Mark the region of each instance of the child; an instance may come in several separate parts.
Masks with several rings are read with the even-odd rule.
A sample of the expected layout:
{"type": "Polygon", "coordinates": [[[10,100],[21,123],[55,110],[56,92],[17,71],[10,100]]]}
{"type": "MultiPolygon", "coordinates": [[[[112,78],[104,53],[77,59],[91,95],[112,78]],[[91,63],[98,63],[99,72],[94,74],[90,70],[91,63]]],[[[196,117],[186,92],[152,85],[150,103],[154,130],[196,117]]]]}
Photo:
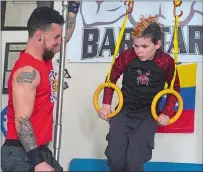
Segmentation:
{"type": "MultiPolygon", "coordinates": [[[[110,129],[107,135],[108,146],[107,147],[105,153],[107,157],[110,171],[143,171],[143,167],[144,163],[151,160],[152,156],[152,149],[154,149],[154,138],[158,125],[164,126],[168,124],[169,120],[169,116],[173,114],[173,108],[176,103],[176,97],[172,95],[168,95],[167,98],[166,103],[162,111],[159,111],[159,103],[157,103],[157,110],[160,114],[157,122],[154,120],[151,113],[151,104],[153,99],[157,93],[164,89],[164,86],[167,81],[169,87],[173,78],[175,66],[173,58],[161,50],[161,45],[162,29],[158,22],[158,18],[150,16],[148,17],[141,17],[139,22],[133,32],[133,47],[124,51],[116,60],[113,66],[110,81],[115,84],[123,73],[122,90],[124,101],[122,109],[115,117],[108,119],[108,114],[111,113],[111,103],[114,90],[110,88],[104,88],[103,106],[100,110],[99,117],[105,120],[109,120],[110,129]]],[[[175,78],[174,89],[178,92],[180,92],[180,87],[178,73],[175,78]]]]}

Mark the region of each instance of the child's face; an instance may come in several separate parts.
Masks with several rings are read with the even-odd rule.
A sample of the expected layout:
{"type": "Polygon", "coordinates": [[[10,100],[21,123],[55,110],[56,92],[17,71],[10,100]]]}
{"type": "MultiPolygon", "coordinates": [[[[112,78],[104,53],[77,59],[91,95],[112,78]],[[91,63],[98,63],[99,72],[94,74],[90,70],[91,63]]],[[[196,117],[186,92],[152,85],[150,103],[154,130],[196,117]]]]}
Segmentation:
{"type": "Polygon", "coordinates": [[[157,49],[159,49],[161,45],[161,41],[159,40],[156,45],[153,43],[150,37],[145,38],[143,37],[134,37],[133,41],[135,42],[133,44],[135,53],[136,53],[141,61],[144,61],[153,59],[157,49]]]}

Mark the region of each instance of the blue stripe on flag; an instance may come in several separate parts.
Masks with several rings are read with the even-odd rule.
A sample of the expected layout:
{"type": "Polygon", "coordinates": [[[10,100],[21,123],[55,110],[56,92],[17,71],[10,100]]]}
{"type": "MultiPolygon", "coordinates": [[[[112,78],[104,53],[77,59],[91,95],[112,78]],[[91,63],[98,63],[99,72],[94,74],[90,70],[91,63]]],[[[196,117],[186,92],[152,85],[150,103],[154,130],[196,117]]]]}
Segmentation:
{"type": "MultiPolygon", "coordinates": [[[[183,104],[184,104],[183,110],[194,110],[195,108],[195,99],[196,87],[191,87],[187,88],[181,88],[181,89],[180,93],[183,100],[183,104]]],[[[166,99],[166,96],[162,97],[162,99],[160,103],[160,108],[162,109],[166,99]]],[[[174,109],[175,110],[179,109],[178,108],[178,103],[176,103],[176,105],[174,109]]]]}

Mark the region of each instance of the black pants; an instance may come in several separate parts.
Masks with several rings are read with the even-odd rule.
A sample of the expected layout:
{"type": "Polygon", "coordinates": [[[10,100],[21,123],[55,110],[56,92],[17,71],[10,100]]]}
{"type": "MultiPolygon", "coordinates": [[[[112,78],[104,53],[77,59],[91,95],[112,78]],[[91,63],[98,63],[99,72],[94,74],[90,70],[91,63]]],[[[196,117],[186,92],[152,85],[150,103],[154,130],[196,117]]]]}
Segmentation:
{"type": "MultiPolygon", "coordinates": [[[[123,171],[121,172],[128,171],[143,171],[143,167],[145,162],[151,160],[152,156],[152,149],[154,149],[154,138],[158,125],[156,121],[150,117],[143,119],[130,116],[122,112],[119,113],[109,121],[110,127],[108,135],[107,133],[107,138],[108,144],[105,153],[107,157],[108,161],[108,165],[111,171],[123,171]]],[[[151,116],[150,114],[147,116],[151,116]]]]}
{"type": "MultiPolygon", "coordinates": [[[[1,169],[5,172],[18,172],[25,171],[30,172],[34,171],[34,167],[31,162],[31,160],[30,160],[22,146],[16,145],[8,145],[5,143],[1,148],[1,169]]],[[[51,150],[46,146],[41,146],[43,147],[40,147],[42,154],[44,157],[47,163],[54,168],[55,171],[63,171],[63,169],[60,165],[53,157],[51,150]]]]}

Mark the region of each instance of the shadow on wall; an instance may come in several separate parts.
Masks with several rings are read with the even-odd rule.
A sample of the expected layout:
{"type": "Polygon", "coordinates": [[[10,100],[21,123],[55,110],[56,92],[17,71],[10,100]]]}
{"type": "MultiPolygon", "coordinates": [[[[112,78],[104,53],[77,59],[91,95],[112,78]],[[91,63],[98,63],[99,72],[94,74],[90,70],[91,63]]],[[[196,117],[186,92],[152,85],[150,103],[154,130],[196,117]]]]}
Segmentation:
{"type": "Polygon", "coordinates": [[[92,155],[97,157],[98,158],[104,158],[104,152],[106,148],[106,145],[104,144],[106,140],[106,135],[108,131],[108,122],[101,120],[98,116],[96,110],[95,113],[91,113],[93,112],[92,108],[94,108],[93,106],[91,107],[89,107],[86,111],[85,110],[83,115],[81,115],[81,119],[80,121],[81,131],[82,135],[86,137],[92,144],[92,155]]]}
{"type": "MultiPolygon", "coordinates": [[[[97,88],[103,81],[101,78],[101,82],[96,83],[95,85],[96,85],[92,92],[85,93],[88,95],[84,96],[89,98],[89,100],[87,101],[83,101],[83,107],[87,107],[84,109],[84,113],[80,115],[81,120],[79,120],[81,133],[86,139],[88,139],[91,144],[92,148],[91,152],[92,152],[93,157],[98,158],[102,158],[100,159],[106,158],[105,154],[105,150],[107,145],[106,136],[108,132],[109,128],[109,123],[99,118],[98,114],[95,109],[94,106],[93,100],[94,94],[97,88]],[[91,100],[91,104],[90,102],[91,100]]],[[[115,107],[116,107],[118,101],[118,97],[117,94],[114,94],[112,104],[112,112],[114,108],[115,107]]],[[[102,89],[98,97],[99,106],[102,107],[103,91],[102,89]]],[[[120,86],[121,84],[119,81],[117,85],[120,86]]]]}

